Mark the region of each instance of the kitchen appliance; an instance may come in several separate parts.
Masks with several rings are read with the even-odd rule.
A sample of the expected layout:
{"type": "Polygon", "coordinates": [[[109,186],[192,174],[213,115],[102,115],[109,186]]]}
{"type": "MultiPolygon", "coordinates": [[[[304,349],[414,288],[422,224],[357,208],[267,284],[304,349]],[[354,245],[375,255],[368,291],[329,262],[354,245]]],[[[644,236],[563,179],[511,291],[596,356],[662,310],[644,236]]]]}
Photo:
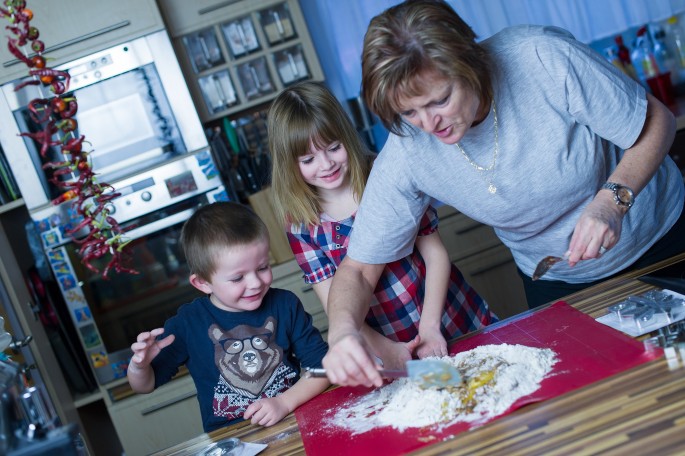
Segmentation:
{"type": "Polygon", "coordinates": [[[22,366],[8,358],[3,352],[11,343],[12,337],[3,328],[2,318],[0,316],[0,454],[11,456],[21,456],[55,454],[66,456],[88,454],[75,424],[61,426],[56,414],[41,388],[27,385],[22,366]]]}
{"type": "MultiPolygon", "coordinates": [[[[202,294],[188,282],[189,271],[179,242],[180,232],[184,222],[202,205],[216,201],[228,199],[208,150],[204,150],[120,181],[115,188],[122,195],[112,200],[109,209],[123,229],[131,244],[127,247],[130,257],[126,258],[125,266],[137,270],[138,274],[118,273],[111,271],[107,279],[83,266],[78,250],[81,246],[65,233],[71,223],[66,213],[46,221],[59,220],[58,224],[40,227],[40,234],[43,246],[69,315],[86,355],[87,361],[99,384],[103,385],[124,376],[132,353],[129,348],[139,333],[163,326],[164,321],[175,313],[179,306],[202,294]]],[[[103,258],[92,262],[101,271],[109,259],[103,258]]]]}
{"type": "MultiPolygon", "coordinates": [[[[92,167],[101,182],[113,183],[207,147],[208,143],[166,31],[160,31],[95,53],[55,68],[71,75],[68,97],[72,94],[78,99],[78,110],[75,116],[79,126],[77,134],[83,134],[92,150],[89,156],[92,167]]],[[[42,127],[31,120],[27,104],[35,98],[50,98],[52,93],[44,87],[32,85],[15,92],[14,88],[24,80],[16,80],[2,86],[0,92],[0,141],[19,185],[26,205],[32,215],[39,210],[43,211],[37,217],[44,218],[50,215],[50,202],[65,191],[50,181],[52,170],[42,170],[43,163],[64,160],[59,148],[51,147],[45,159],[40,156],[40,147],[33,139],[17,136],[21,132],[42,132],[42,127]]],[[[71,181],[76,176],[70,175],[64,178],[71,181]]]]}

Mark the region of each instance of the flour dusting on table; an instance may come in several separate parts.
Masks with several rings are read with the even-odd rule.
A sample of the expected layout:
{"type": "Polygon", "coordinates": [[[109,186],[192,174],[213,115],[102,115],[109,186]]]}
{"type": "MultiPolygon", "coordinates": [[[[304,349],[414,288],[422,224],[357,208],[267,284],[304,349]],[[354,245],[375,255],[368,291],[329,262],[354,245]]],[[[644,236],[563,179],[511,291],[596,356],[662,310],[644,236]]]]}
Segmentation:
{"type": "Polygon", "coordinates": [[[327,424],[348,429],[355,434],[366,432],[377,427],[390,426],[401,431],[411,427],[423,427],[435,425],[441,427],[460,421],[475,423],[481,421],[486,421],[503,413],[517,400],[536,391],[557,360],[554,351],[519,345],[502,344],[498,345],[486,345],[448,357],[436,358],[454,365],[463,377],[463,385],[440,389],[430,388],[422,389],[417,382],[405,378],[399,379],[352,402],[343,404],[327,424]]]}

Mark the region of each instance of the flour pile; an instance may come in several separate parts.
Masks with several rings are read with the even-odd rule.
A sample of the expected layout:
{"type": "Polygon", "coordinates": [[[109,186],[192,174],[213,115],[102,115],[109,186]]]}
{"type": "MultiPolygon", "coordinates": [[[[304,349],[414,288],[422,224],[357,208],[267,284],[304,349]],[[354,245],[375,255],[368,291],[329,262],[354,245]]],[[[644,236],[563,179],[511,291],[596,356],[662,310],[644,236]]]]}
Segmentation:
{"type": "Polygon", "coordinates": [[[442,389],[428,388],[423,390],[417,383],[406,378],[399,379],[356,400],[341,407],[327,424],[348,429],[354,434],[366,432],[377,427],[390,426],[401,431],[407,428],[433,426],[444,427],[460,421],[474,423],[488,420],[504,412],[518,399],[536,391],[557,360],[553,350],[535,348],[519,345],[502,344],[498,345],[486,345],[448,357],[436,358],[454,365],[463,377],[463,385],[442,389]]]}

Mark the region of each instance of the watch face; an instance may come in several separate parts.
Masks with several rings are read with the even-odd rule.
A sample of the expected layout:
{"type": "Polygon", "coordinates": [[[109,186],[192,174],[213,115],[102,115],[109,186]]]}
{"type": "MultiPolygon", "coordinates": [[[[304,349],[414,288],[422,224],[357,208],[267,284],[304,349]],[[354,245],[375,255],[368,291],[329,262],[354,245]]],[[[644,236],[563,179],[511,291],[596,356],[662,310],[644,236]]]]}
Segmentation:
{"type": "Polygon", "coordinates": [[[617,195],[620,201],[626,204],[630,203],[632,198],[630,193],[629,190],[624,187],[619,187],[617,190],[617,195]]]}

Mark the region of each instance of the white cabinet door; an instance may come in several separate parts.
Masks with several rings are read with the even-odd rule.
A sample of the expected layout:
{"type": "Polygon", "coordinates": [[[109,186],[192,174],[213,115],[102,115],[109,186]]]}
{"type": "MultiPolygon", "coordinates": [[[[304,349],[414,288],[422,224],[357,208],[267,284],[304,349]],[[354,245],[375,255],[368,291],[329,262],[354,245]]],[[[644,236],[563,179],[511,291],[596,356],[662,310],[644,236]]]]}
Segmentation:
{"type": "Polygon", "coordinates": [[[194,385],[190,376],[186,376],[176,379],[147,395],[135,395],[112,404],[108,409],[120,440],[126,454],[132,456],[149,454],[186,441],[203,433],[202,422],[194,385]]]}
{"type": "Polygon", "coordinates": [[[522,282],[517,272],[516,266],[510,251],[499,239],[492,228],[475,221],[447,206],[438,208],[440,219],[438,230],[452,262],[456,264],[468,282],[486,301],[491,309],[501,319],[520,313],[528,309],[522,282]]]}
{"type": "Polygon", "coordinates": [[[321,303],[315,293],[311,285],[304,283],[302,276],[303,274],[295,260],[279,265],[273,268],[274,279],[271,287],[289,290],[296,294],[301,300],[306,311],[312,315],[314,325],[321,333],[325,340],[328,328],[328,319],[321,303]]]}
{"type": "MultiPolygon", "coordinates": [[[[34,15],[31,25],[35,26],[40,32],[40,38],[44,43],[46,48],[44,55],[50,58],[47,65],[54,67],[75,59],[120,43],[164,28],[163,20],[154,0],[106,0],[102,1],[74,0],[59,1],[51,0],[28,0],[27,7],[33,11],[34,15]]],[[[0,46],[0,84],[28,75],[28,68],[11,54],[7,48],[6,41],[7,32],[2,35],[2,46],[0,46]]]]}

